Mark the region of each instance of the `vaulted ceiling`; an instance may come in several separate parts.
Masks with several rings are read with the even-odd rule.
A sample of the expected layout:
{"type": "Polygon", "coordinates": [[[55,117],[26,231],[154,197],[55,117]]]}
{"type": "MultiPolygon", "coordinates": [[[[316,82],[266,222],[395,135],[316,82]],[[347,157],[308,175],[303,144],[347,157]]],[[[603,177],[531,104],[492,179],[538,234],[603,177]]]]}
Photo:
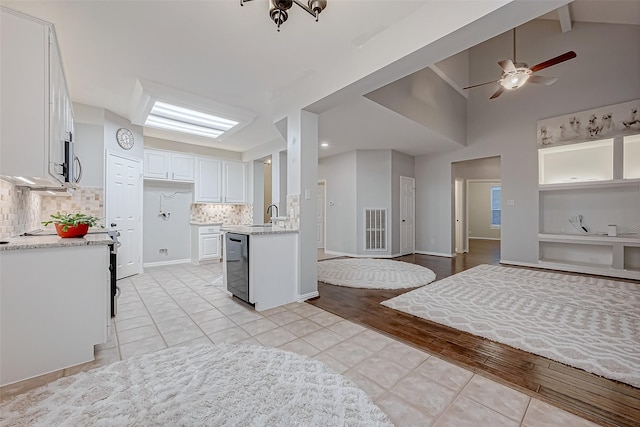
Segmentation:
{"type": "MultiPolygon", "coordinates": [[[[249,126],[233,135],[216,142],[146,129],[146,135],[243,152],[282,139],[273,124],[294,109],[306,108],[321,115],[320,139],[351,141],[352,145],[342,143],[340,151],[356,148],[389,148],[392,140],[396,149],[415,155],[447,148],[431,129],[363,97],[367,93],[422,69],[567,3],[561,0],[543,2],[510,0],[450,2],[427,0],[398,1],[331,0],[317,23],[301,9],[294,7],[279,33],[268,16],[268,1],[258,0],[240,6],[237,0],[195,1],[2,1],[2,5],[55,23],[73,102],[105,108],[127,118],[131,117],[131,100],[136,79],[144,79],[257,114],[249,126]]],[[[630,2],[579,1],[572,5],[575,18],[627,20],[640,10],[615,12],[630,2]],[[609,9],[604,10],[599,3],[608,3],[609,9]],[[591,7],[597,17],[588,17],[591,7]]],[[[330,150],[319,154],[324,155],[335,153],[330,150]]]]}

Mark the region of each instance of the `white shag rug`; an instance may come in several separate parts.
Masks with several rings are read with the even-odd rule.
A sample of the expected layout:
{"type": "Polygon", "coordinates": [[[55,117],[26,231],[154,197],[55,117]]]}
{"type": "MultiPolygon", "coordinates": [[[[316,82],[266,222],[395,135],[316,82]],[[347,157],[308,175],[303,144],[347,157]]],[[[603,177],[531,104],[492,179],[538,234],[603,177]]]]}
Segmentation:
{"type": "Polygon", "coordinates": [[[411,291],[381,303],[385,306],[548,358],[604,377],[640,387],[640,284],[588,277],[487,265],[481,265],[436,282],[427,287],[411,291]]]}
{"type": "Polygon", "coordinates": [[[136,357],[61,379],[42,387],[18,396],[0,405],[0,425],[15,426],[239,426],[392,426],[387,417],[368,397],[349,380],[331,370],[322,363],[297,354],[259,346],[199,345],[201,346],[172,348],[136,357]]]}
{"type": "Polygon", "coordinates": [[[425,285],[432,282],[436,277],[435,273],[427,268],[414,264],[386,259],[354,258],[346,259],[333,259],[318,262],[318,280],[330,284],[347,287],[377,289],[393,289],[412,288],[425,285]]]}

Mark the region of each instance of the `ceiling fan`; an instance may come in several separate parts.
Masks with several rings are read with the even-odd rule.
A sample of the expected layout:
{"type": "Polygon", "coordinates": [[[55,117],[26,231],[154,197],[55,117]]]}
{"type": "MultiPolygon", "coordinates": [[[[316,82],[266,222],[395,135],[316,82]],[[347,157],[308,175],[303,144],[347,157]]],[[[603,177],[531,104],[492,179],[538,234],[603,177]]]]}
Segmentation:
{"type": "Polygon", "coordinates": [[[499,80],[492,81],[463,88],[464,90],[499,82],[500,86],[496,91],[489,99],[494,99],[501,95],[505,89],[510,90],[514,90],[522,86],[528,82],[546,85],[550,85],[556,82],[559,78],[554,77],[535,75],[532,74],[541,70],[577,57],[575,51],[570,51],[558,56],[530,67],[525,63],[520,63],[516,62],[516,31],[514,27],[513,32],[513,60],[504,60],[497,62],[503,72],[499,80]]]}

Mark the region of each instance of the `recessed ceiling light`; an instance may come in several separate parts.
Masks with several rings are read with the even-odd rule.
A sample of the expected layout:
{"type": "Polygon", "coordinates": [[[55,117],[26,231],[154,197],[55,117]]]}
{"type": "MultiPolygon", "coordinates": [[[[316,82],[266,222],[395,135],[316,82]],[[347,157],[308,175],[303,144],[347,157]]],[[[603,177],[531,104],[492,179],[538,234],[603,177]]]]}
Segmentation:
{"type": "Polygon", "coordinates": [[[237,125],[237,121],[232,120],[174,105],[163,102],[156,101],[145,122],[146,126],[154,127],[212,138],[216,138],[237,125]]]}
{"type": "Polygon", "coordinates": [[[325,143],[321,143],[321,147],[325,148],[329,147],[329,143],[323,142],[325,143]]]}

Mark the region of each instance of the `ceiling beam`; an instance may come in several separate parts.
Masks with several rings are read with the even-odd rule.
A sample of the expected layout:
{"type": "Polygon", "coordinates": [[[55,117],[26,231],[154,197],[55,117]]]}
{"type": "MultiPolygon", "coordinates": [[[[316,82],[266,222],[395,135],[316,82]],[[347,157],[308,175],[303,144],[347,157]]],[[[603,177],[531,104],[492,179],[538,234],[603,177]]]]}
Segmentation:
{"type": "Polygon", "coordinates": [[[572,29],[572,25],[571,16],[568,3],[567,4],[557,9],[560,24],[562,33],[566,33],[572,29]]]}

